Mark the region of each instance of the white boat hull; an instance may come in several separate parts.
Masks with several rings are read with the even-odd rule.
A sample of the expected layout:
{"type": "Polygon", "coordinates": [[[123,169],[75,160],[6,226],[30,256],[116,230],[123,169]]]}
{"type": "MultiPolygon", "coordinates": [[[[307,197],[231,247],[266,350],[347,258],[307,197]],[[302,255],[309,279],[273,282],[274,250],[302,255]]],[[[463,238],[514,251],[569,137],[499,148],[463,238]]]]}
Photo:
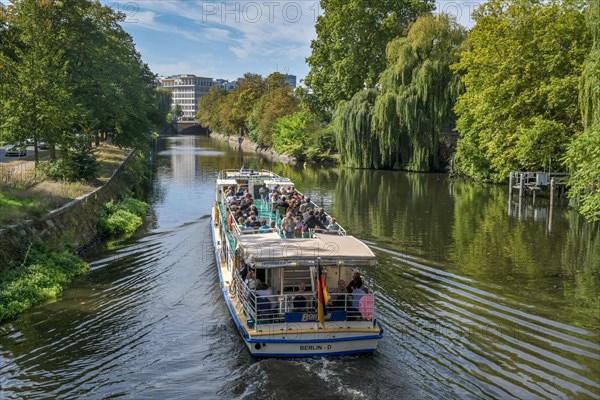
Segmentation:
{"type": "Polygon", "coordinates": [[[278,341],[272,341],[262,340],[259,338],[251,340],[245,339],[246,345],[254,357],[310,357],[331,356],[362,353],[371,353],[375,350],[381,337],[376,338],[364,340],[343,340],[317,341],[313,340],[309,341],[288,341],[284,340],[278,341]]]}

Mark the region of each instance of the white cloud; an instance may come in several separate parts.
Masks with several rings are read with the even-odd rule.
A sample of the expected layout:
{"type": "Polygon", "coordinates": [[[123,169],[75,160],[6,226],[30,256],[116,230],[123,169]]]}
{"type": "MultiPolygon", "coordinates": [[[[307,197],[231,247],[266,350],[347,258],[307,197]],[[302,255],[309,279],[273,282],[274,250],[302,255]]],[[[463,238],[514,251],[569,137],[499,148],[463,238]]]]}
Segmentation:
{"type": "MultiPolygon", "coordinates": [[[[149,30],[174,37],[172,41],[177,44],[176,49],[184,52],[174,57],[185,57],[185,62],[169,62],[166,55],[155,48],[152,58],[143,53],[144,57],[155,60],[148,63],[153,70],[163,74],[182,73],[201,70],[205,76],[211,70],[215,71],[214,76],[223,76],[225,69],[238,76],[250,68],[255,68],[255,72],[264,73],[264,69],[276,66],[289,66],[290,73],[297,73],[307,69],[304,59],[310,55],[310,41],[316,37],[314,25],[318,12],[318,0],[302,1],[166,1],[137,0],[135,4],[140,8],[129,18],[137,23],[124,24],[125,28],[133,32],[134,37],[144,34],[144,30],[149,30]],[[198,65],[189,60],[189,55],[203,54],[203,58],[196,61],[198,65]],[[211,57],[207,56],[208,51],[212,53],[211,57]]],[[[151,51],[151,43],[146,42],[143,46],[151,51]]]]}
{"type": "Polygon", "coordinates": [[[314,28],[318,2],[276,1],[203,1],[196,2],[170,1],[139,1],[139,7],[148,11],[140,11],[134,15],[139,21],[140,26],[159,31],[181,36],[183,38],[196,41],[211,41],[224,42],[238,59],[244,60],[257,55],[268,55],[279,54],[284,55],[299,54],[299,49],[303,48],[308,51],[303,57],[308,56],[310,41],[316,36],[314,28]],[[183,18],[196,25],[194,30],[180,28],[172,23],[161,22],[156,19],[165,20],[164,16],[183,18]],[[294,48],[295,52],[289,53],[289,47],[294,48]]]}

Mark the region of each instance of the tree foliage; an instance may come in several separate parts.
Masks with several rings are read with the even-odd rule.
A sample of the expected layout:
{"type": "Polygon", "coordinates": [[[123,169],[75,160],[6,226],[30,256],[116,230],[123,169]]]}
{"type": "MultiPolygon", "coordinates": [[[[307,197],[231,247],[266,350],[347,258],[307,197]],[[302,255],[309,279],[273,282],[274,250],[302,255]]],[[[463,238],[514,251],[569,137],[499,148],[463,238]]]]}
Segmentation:
{"type": "Polygon", "coordinates": [[[576,136],[569,146],[565,159],[571,172],[569,180],[569,195],[574,203],[585,217],[591,220],[600,220],[600,0],[590,0],[586,11],[588,27],[593,37],[593,46],[585,61],[579,85],[579,103],[584,131],[576,136]]]}
{"type": "Polygon", "coordinates": [[[221,88],[213,87],[210,92],[201,98],[199,102],[199,110],[196,117],[202,126],[207,126],[210,130],[227,135],[235,134],[246,135],[261,146],[272,146],[272,126],[281,117],[293,114],[300,110],[299,99],[287,82],[283,74],[276,72],[264,78],[259,74],[247,73],[238,80],[236,88],[229,93],[221,88]]]}
{"type": "Polygon", "coordinates": [[[237,86],[229,93],[220,111],[222,126],[226,134],[237,134],[244,135],[249,131],[247,123],[249,117],[255,104],[267,90],[267,84],[261,75],[252,73],[245,73],[243,77],[239,78],[237,82],[237,86]]]}
{"type": "Polygon", "coordinates": [[[92,0],[68,0],[58,1],[36,0],[16,0],[0,13],[0,30],[2,34],[0,42],[0,139],[22,141],[32,136],[36,143],[43,140],[52,145],[66,145],[63,141],[74,129],[91,134],[97,138],[111,136],[114,143],[124,146],[137,146],[145,144],[152,124],[165,122],[164,106],[169,99],[155,89],[155,78],[136,50],[132,38],[119,26],[125,16],[92,0]]]}
{"type": "Polygon", "coordinates": [[[313,90],[315,96],[311,97],[311,106],[314,111],[330,114],[341,100],[349,100],[355,93],[366,88],[373,88],[378,81],[380,73],[385,69],[386,63],[385,50],[388,42],[403,33],[419,14],[431,10],[433,2],[429,0],[422,1],[396,0],[322,0],[320,3],[323,13],[317,18],[316,25],[317,38],[311,42],[312,53],[306,60],[311,69],[305,80],[306,84],[313,90]]]}
{"type": "Polygon", "coordinates": [[[373,111],[378,92],[374,89],[369,89],[358,92],[348,101],[341,101],[334,112],[333,119],[333,123],[337,147],[340,157],[340,162],[347,166],[355,168],[379,168],[381,164],[379,141],[372,129],[372,121],[373,111]]]}
{"type": "Polygon", "coordinates": [[[567,144],[574,133],[581,130],[578,102],[578,86],[584,58],[588,54],[591,43],[590,36],[585,26],[581,2],[577,0],[558,0],[547,2],[536,0],[490,0],[479,7],[474,14],[476,24],[469,33],[466,47],[455,70],[464,75],[465,92],[459,97],[455,109],[458,116],[457,127],[461,137],[455,159],[458,170],[477,179],[500,181],[507,178],[509,171],[523,168],[540,170],[559,167],[567,144]]]}
{"type": "Polygon", "coordinates": [[[249,118],[248,123],[251,135],[251,139],[261,146],[272,146],[272,132],[273,124],[281,117],[295,113],[299,111],[299,100],[294,94],[290,86],[287,85],[270,89],[257,101],[249,118]]]}
{"type": "Polygon", "coordinates": [[[220,109],[227,95],[227,91],[223,88],[217,86],[213,86],[208,93],[202,96],[199,101],[198,111],[196,118],[201,125],[213,131],[218,132],[222,131],[220,116],[220,109]]]}
{"type": "Polygon", "coordinates": [[[283,116],[276,121],[273,127],[273,148],[280,154],[286,154],[301,159],[305,154],[305,146],[306,130],[308,123],[308,117],[304,112],[299,112],[294,114],[283,116]]]}
{"type": "Polygon", "coordinates": [[[451,71],[450,67],[457,59],[457,53],[466,36],[466,30],[447,15],[426,15],[419,18],[411,27],[406,37],[400,37],[390,42],[387,49],[388,65],[380,80],[381,93],[376,100],[373,117],[373,129],[379,139],[382,166],[419,171],[438,170],[439,135],[443,125],[454,118],[452,110],[461,88],[459,77],[451,71]]]}

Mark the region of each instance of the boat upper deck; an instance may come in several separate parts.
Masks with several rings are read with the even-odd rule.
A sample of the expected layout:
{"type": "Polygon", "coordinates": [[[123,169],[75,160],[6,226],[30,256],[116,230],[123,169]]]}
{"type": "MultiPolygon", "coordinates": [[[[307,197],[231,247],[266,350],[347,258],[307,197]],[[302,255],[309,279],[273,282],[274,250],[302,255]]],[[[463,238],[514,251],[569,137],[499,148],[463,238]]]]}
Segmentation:
{"type": "Polygon", "coordinates": [[[359,240],[352,236],[322,233],[315,233],[309,238],[297,238],[291,239],[281,238],[279,234],[274,232],[260,234],[240,235],[237,239],[237,249],[247,264],[253,267],[268,268],[308,266],[315,266],[318,261],[322,266],[331,265],[337,265],[370,266],[378,264],[376,257],[369,247],[359,240]]]}
{"type": "MultiPolygon", "coordinates": [[[[242,169],[240,170],[226,170],[219,172],[217,179],[217,200],[222,216],[228,219],[228,225],[232,234],[240,235],[258,233],[258,226],[253,229],[244,229],[243,225],[237,225],[240,216],[245,220],[250,216],[246,209],[241,215],[238,211],[242,209],[245,198],[244,192],[252,196],[253,209],[259,221],[265,221],[269,227],[273,221],[276,226],[268,232],[277,232],[283,237],[281,229],[282,219],[288,211],[292,211],[294,217],[298,216],[300,202],[302,198],[302,206],[315,211],[323,210],[307,198],[299,191],[294,188],[294,183],[288,178],[282,177],[271,171],[266,170],[256,171],[242,169]],[[282,193],[276,191],[281,200],[289,200],[283,207],[280,203],[273,203],[271,198],[277,188],[283,189],[282,193]],[[268,194],[261,194],[260,190],[264,185],[269,189],[268,194]],[[227,195],[226,189],[234,189],[235,195],[227,195]]],[[[332,233],[345,236],[346,230],[336,223],[337,227],[332,233]]],[[[321,215],[329,221],[335,218],[323,211],[321,215]]],[[[318,228],[310,232],[320,232],[318,228]]]]}

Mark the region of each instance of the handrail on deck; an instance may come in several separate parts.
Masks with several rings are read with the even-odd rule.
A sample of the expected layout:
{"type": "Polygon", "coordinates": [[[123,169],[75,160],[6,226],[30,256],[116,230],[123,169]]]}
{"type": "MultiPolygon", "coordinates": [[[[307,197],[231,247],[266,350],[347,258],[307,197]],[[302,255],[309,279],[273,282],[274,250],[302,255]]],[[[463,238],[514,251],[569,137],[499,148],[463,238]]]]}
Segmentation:
{"type": "Polygon", "coordinates": [[[227,169],[219,171],[216,179],[237,179],[235,178],[243,179],[261,177],[281,178],[280,176],[271,171],[264,169],[259,171],[249,170],[245,170],[227,169]]]}
{"type": "MultiPolygon", "coordinates": [[[[316,292],[299,292],[265,296],[256,294],[253,290],[247,289],[247,296],[241,299],[242,303],[250,303],[242,307],[245,311],[249,309],[250,313],[246,315],[248,319],[253,321],[257,324],[278,323],[289,322],[290,313],[296,313],[294,322],[316,322],[317,307],[316,300],[317,296],[316,292]]],[[[328,314],[335,315],[336,322],[359,321],[371,321],[375,318],[374,311],[374,294],[364,294],[354,295],[346,293],[335,294],[331,293],[329,303],[326,307],[328,314]]]]}

